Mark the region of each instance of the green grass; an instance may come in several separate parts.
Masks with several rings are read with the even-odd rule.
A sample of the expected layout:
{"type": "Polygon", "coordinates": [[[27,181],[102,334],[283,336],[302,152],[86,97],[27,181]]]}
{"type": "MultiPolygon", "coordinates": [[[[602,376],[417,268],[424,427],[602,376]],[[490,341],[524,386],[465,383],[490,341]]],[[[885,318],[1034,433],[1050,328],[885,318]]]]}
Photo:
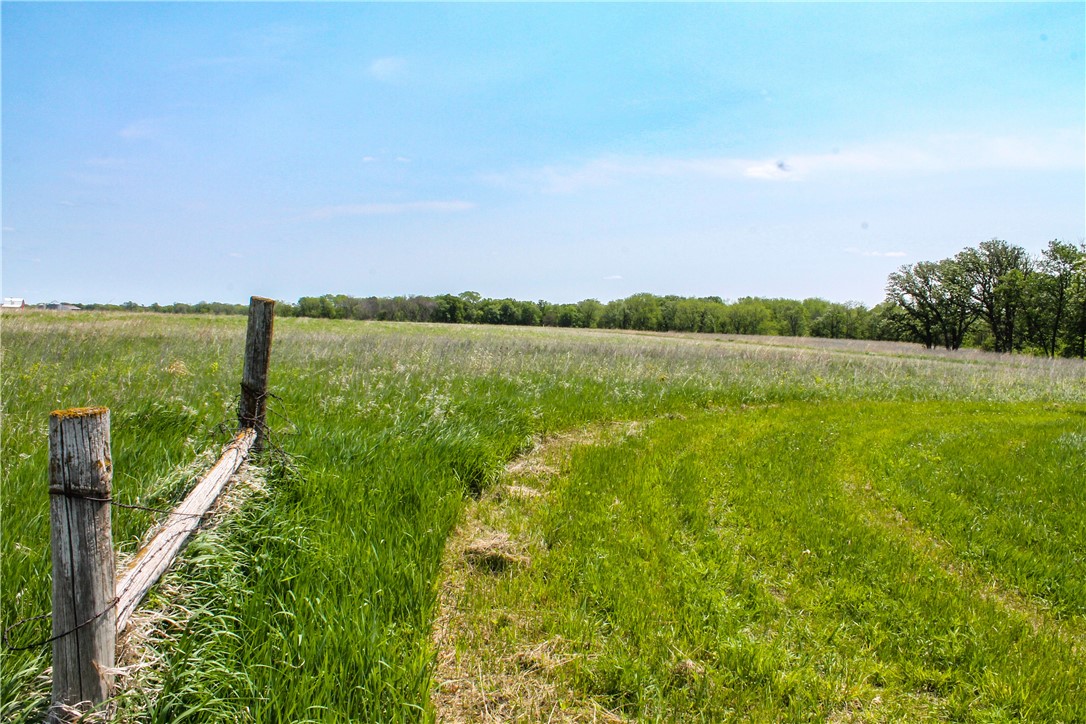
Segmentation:
{"type": "Polygon", "coordinates": [[[535,480],[547,497],[485,504],[477,525],[511,532],[531,556],[531,564],[496,576],[481,571],[466,577],[460,640],[492,641],[483,664],[494,672],[492,696],[529,651],[558,646],[561,666],[543,664],[541,678],[568,692],[561,702],[593,700],[606,710],[645,719],[825,720],[833,716],[870,720],[1077,721],[1086,717],[1084,587],[1083,450],[1067,452],[1065,443],[1086,433],[1084,410],[1032,404],[842,402],[753,408],[651,422],[641,434],[574,450],[554,480],[535,480]]]}
{"type": "MultiPolygon", "coordinates": [[[[660,483],[683,465],[653,473],[640,448],[585,450],[563,511],[595,510],[575,495],[604,497],[618,470],[645,490],[636,503],[662,527],[641,526],[669,563],[642,581],[662,620],[676,620],[672,644],[627,642],[616,572],[578,560],[598,546],[641,551],[639,538],[572,544],[564,575],[611,576],[569,588],[554,616],[573,600],[588,619],[613,628],[626,658],[608,653],[564,684],[637,716],[668,718],[672,712],[723,712],[720,691],[745,692],[730,708],[766,714],[829,710],[844,700],[833,686],[860,687],[873,666],[902,693],[886,711],[906,710],[911,691],[942,717],[962,711],[966,685],[927,683],[937,664],[892,656],[890,613],[909,614],[913,595],[941,607],[950,583],[927,586],[957,566],[967,568],[963,623],[959,639],[986,652],[1010,639],[984,627],[1019,632],[1011,657],[1041,681],[1033,650],[1050,646],[1049,660],[1081,673],[1081,658],[1067,658],[1065,636],[1081,636],[1081,528],[1083,433],[1077,414],[1086,402],[1086,367],[1071,362],[989,358],[960,365],[957,359],[892,351],[771,347],[720,339],[551,330],[453,327],[289,319],[277,322],[271,377],[274,440],[292,456],[294,469],[268,458],[269,490],[191,546],[172,579],[184,593],[174,625],[162,624],[153,696],[130,696],[121,703],[123,719],[280,721],[415,720],[432,716],[434,646],[431,639],[445,541],[471,499],[494,486],[508,460],[530,448],[534,438],[613,420],[648,420],[662,458],[714,466],[721,486],[693,486],[681,494],[660,483]],[[840,513],[876,558],[869,566],[898,565],[925,585],[874,581],[852,592],[833,588],[828,552],[849,553],[835,535],[846,527],[827,524],[822,550],[799,538],[804,513],[786,507],[753,521],[782,546],[713,571],[714,547],[770,543],[710,536],[741,509],[723,484],[723,468],[746,452],[706,437],[716,424],[742,437],[756,432],[727,426],[743,415],[759,421],[775,460],[832,502],[838,475],[870,476],[869,508],[842,507],[840,513]],[[676,709],[660,678],[667,669],[660,647],[677,646],[692,625],[671,589],[690,591],[704,631],[687,657],[713,646],[722,664],[701,670],[730,672],[731,688],[706,687],[694,709],[676,709]],[[829,637],[869,590],[880,617],[858,619],[833,635],[820,677],[789,661],[802,629],[829,637]],[[792,444],[772,431],[824,412],[849,429],[832,456],[822,453],[823,430],[792,427],[792,444]],[[1036,633],[977,591],[993,584],[1044,620],[1036,633]],[[970,466],[985,465],[977,450],[1002,448],[1016,465],[1004,476],[977,482],[970,466]],[[755,632],[768,626],[767,610],[783,633],[766,644],[725,633],[731,615],[755,632]],[[1023,439],[1031,455],[1017,454],[1014,425],[1046,415],[1051,429],[1023,439]],[[765,582],[778,575],[803,583],[780,602],[765,582]],[[995,421],[968,441],[953,431],[974,429],[967,411],[995,421]],[[721,585],[702,610],[696,583],[707,576],[721,585]],[[932,424],[896,425],[904,410],[926,410],[932,424]],[[790,600],[820,605],[820,614],[793,615],[790,600]],[[911,526],[898,530],[877,516],[893,509],[911,526]],[[915,443],[940,460],[894,453],[915,443]],[[929,465],[938,465],[937,490],[927,488],[929,465]],[[802,464],[789,444],[814,457],[802,464]],[[1059,477],[1065,460],[1078,477],[1059,477]],[[1051,619],[1072,633],[1051,634],[1051,619]]],[[[111,408],[116,498],[156,506],[170,505],[228,437],[241,367],[244,319],[111,314],[28,314],[3,318],[3,460],[0,625],[49,610],[45,429],[50,409],[96,403],[111,408]]],[[[47,665],[47,651],[3,655],[0,718],[38,717],[47,691],[36,678],[47,665]]],[[[115,509],[114,536],[121,550],[134,550],[152,515],[115,509]]],[[[1049,713],[1072,701],[1057,684],[1023,688],[1049,713]]],[[[576,527],[550,517],[537,521],[552,537],[572,536],[576,527]]],[[[992,696],[990,712],[1013,711],[1014,696],[992,696]]],[[[783,470],[751,468],[749,487],[783,470]]],[[[992,687],[1025,684],[994,669],[992,687]]]]}

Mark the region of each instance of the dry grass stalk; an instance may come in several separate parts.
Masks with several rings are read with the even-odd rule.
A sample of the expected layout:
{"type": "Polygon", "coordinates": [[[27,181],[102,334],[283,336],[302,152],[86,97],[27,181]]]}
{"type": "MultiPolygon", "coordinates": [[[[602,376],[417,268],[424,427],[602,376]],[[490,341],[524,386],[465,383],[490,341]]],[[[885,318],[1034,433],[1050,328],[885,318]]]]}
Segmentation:
{"type": "Polygon", "coordinates": [[[526,565],[530,562],[530,558],[521,552],[519,547],[505,532],[489,532],[469,542],[464,551],[464,555],[468,562],[477,568],[487,570],[491,572],[502,572],[513,567],[526,565]]]}
{"type": "MultiPolygon", "coordinates": [[[[167,668],[167,661],[162,652],[164,643],[183,633],[191,614],[184,604],[192,591],[175,580],[167,573],[156,585],[153,605],[147,601],[133,612],[124,631],[119,638],[116,662],[114,692],[121,697],[128,691],[139,691],[143,702],[151,706],[161,691],[167,668]]],[[[266,491],[263,468],[244,464],[231,479],[201,527],[201,531],[212,529],[238,511],[255,495],[266,491]]],[[[139,721],[141,712],[123,707],[110,713],[109,719],[116,722],[139,721]]]]}

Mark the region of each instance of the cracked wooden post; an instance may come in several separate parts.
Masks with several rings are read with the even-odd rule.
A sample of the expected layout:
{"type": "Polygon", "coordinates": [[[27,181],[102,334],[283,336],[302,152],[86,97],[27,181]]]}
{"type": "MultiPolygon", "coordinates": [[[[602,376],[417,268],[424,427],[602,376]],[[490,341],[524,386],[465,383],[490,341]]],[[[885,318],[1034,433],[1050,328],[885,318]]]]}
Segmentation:
{"type": "Polygon", "coordinates": [[[111,532],[111,468],[109,410],[101,406],[53,411],[49,421],[49,478],[53,587],[53,671],[51,721],[63,721],[79,712],[85,712],[106,700],[113,678],[116,642],[114,599],[114,557],[111,532]]]}
{"type": "Polygon", "coordinates": [[[265,428],[267,384],[271,350],[275,300],[253,296],[250,301],[239,409],[239,428],[253,428],[258,432],[254,447],[259,450],[262,445],[265,428]]]}

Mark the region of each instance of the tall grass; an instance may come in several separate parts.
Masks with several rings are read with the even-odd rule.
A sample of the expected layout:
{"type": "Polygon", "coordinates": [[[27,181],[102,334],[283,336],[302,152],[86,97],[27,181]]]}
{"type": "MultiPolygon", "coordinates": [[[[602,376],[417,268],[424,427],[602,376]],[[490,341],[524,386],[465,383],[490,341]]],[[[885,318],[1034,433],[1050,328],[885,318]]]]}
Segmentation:
{"type": "MultiPolygon", "coordinates": [[[[158,696],[121,703],[124,716],[155,721],[233,719],[255,721],[416,720],[427,715],[434,657],[430,637],[442,551],[465,503],[498,480],[504,464],[540,436],[609,420],[636,420],[744,405],[842,400],[1028,402],[1081,406],[1086,400],[1083,365],[1022,365],[1015,359],[964,365],[922,354],[770,347],[699,338],[535,329],[506,329],[279,319],[272,356],[273,440],[290,454],[296,467],[272,470],[269,495],[254,500],[211,542],[194,544],[177,580],[217,583],[192,587],[181,629],[167,631],[158,696]]],[[[160,507],[177,498],[204,459],[226,440],[240,373],[245,320],[236,318],[26,314],[3,319],[3,460],[2,625],[49,610],[47,499],[44,490],[46,423],[50,409],[94,403],[112,408],[116,497],[160,507]]],[[[3,717],[41,710],[41,688],[33,680],[47,663],[41,652],[3,656],[3,717]]],[[[115,540],[130,551],[150,522],[150,514],[115,510],[115,540]]],[[[884,494],[907,497],[908,486],[884,494]]]]}

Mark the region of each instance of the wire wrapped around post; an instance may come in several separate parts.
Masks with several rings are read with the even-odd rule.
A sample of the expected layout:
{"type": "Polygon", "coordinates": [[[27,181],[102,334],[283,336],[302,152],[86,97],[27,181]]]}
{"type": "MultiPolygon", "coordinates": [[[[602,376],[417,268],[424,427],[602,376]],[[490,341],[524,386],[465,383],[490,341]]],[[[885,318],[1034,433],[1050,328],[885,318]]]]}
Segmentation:
{"type": "Polygon", "coordinates": [[[65,720],[74,711],[83,712],[107,700],[112,683],[116,644],[115,586],[110,504],[112,481],[109,410],[100,406],[53,411],[49,421],[49,480],[53,583],[53,677],[51,721],[65,720]]]}
{"type": "Polygon", "coordinates": [[[272,341],[275,300],[254,296],[250,300],[245,350],[245,354],[238,414],[239,429],[252,428],[257,432],[255,448],[259,450],[263,443],[266,413],[266,405],[268,378],[272,341]]]}

